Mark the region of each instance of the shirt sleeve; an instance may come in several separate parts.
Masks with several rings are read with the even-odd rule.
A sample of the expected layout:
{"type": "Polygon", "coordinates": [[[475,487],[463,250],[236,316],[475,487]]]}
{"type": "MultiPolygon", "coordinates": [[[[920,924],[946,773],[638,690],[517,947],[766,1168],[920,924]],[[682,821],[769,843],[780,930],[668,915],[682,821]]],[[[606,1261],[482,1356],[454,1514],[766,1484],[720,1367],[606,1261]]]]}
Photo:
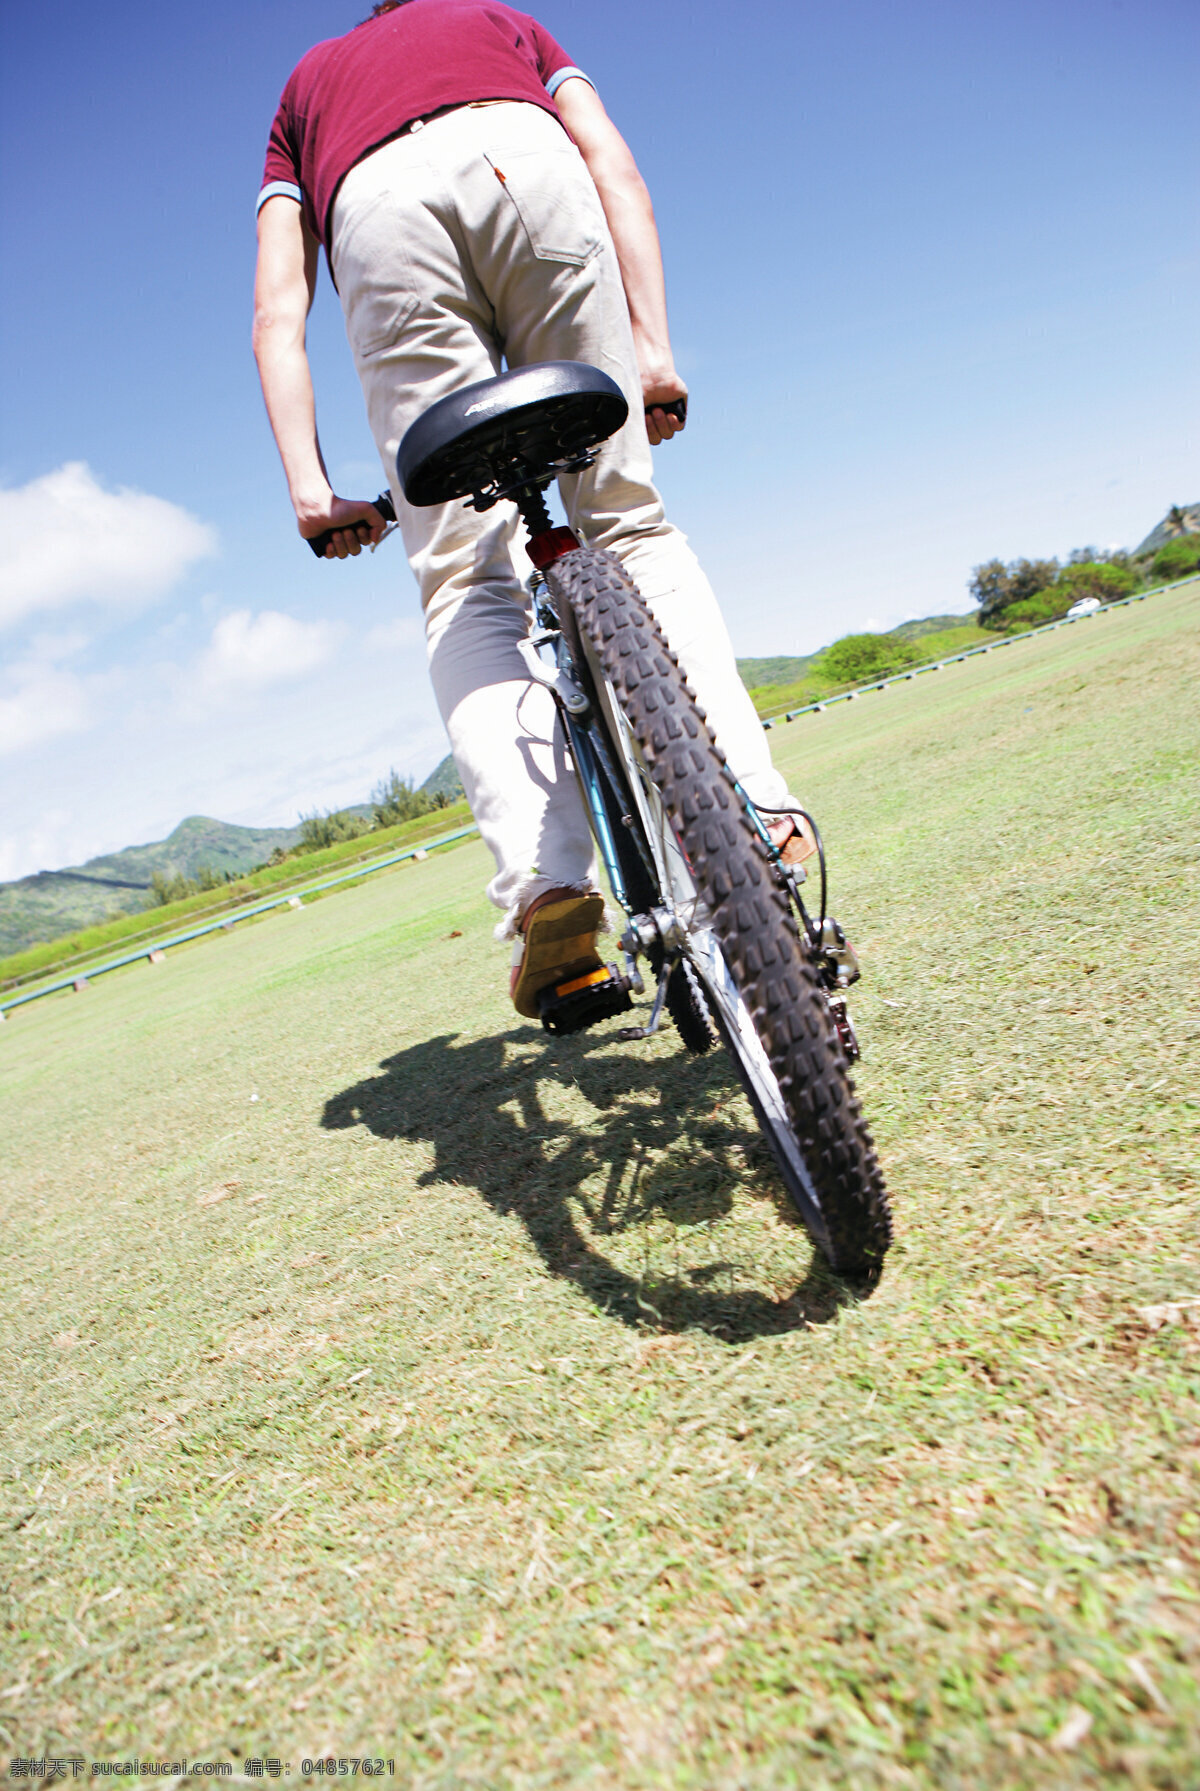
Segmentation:
{"type": "Polygon", "coordinates": [[[267,182],[260,190],[256,205],[256,214],[269,199],[276,196],[286,196],[293,199],[303,207],[304,199],[302,190],[296,182],[276,180],[267,182]]]}
{"type": "Polygon", "coordinates": [[[544,83],[548,97],[553,98],[559,88],[568,78],[581,78],[594,89],[594,84],[586,73],[572,64],[554,71],[555,73],[546,78],[544,83]]]}
{"type": "Polygon", "coordinates": [[[270,132],[261,188],[256,209],[260,209],[267,199],[283,193],[303,204],[304,196],[300,181],[299,159],[294,141],[285,97],[278,110],[270,132]]]}
{"type": "Polygon", "coordinates": [[[530,18],[529,25],[537,59],[538,72],[551,98],[558,85],[568,77],[581,75],[586,81],[588,77],[572,64],[568,55],[551,35],[537,20],[530,18]]]}

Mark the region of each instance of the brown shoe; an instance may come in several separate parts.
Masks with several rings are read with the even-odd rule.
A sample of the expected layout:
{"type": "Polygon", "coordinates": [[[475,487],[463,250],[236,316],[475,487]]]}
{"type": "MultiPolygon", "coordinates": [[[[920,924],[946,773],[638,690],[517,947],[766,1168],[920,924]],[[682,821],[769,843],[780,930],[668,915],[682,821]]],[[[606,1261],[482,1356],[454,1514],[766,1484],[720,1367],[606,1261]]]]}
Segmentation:
{"type": "Polygon", "coordinates": [[[797,866],[803,864],[818,851],[817,841],[807,820],[799,815],[786,814],[765,823],[767,831],[773,843],[779,851],[781,860],[786,865],[797,866]]]}
{"type": "Polygon", "coordinates": [[[551,889],[535,898],[518,926],[525,939],[521,961],[513,967],[509,990],[516,1010],[527,1019],[539,1018],[537,995],[551,984],[584,976],[604,968],[595,940],[604,916],[604,898],[598,893],[582,894],[568,889],[551,889]]]}

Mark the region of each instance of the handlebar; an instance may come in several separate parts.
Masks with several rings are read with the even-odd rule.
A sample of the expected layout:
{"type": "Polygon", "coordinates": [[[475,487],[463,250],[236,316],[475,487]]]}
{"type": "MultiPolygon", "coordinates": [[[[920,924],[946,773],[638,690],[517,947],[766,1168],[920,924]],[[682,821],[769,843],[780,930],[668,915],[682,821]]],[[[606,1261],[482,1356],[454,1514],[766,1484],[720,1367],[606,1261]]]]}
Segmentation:
{"type": "MultiPolygon", "coordinates": [[[[396,522],[396,513],[390,494],[386,492],[378,495],[373,501],[373,505],[388,523],[396,522]]],[[[308,538],[308,543],[315,556],[323,558],[335,532],[340,532],[330,529],[323,532],[316,537],[308,538]]],[[[356,528],[360,523],[342,525],[348,528],[356,528]]],[[[362,526],[367,526],[364,519],[358,519],[362,526]]]]}
{"type": "Polygon", "coordinates": [[[670,402],[655,402],[645,407],[648,416],[652,410],[662,410],[666,415],[674,418],[682,424],[686,423],[688,399],[684,397],[670,402]]]}

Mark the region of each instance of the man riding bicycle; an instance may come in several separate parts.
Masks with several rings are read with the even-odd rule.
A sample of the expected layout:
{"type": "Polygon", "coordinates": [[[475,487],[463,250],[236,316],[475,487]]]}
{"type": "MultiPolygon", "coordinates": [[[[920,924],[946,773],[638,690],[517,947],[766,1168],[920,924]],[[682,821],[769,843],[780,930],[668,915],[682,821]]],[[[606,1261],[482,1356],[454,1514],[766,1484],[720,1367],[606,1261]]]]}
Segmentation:
{"type": "MultiPolygon", "coordinates": [[[[536,1018],[538,991],[565,972],[594,968],[603,910],[590,834],[548,690],[531,680],[518,648],[529,627],[528,598],[514,562],[515,512],[507,503],[483,514],[458,503],[416,509],[395,487],[396,448],[410,424],[437,399],[502,369],[551,360],[583,361],[607,371],[627,396],[631,417],[584,472],[559,480],[569,521],[593,546],[610,550],[632,575],[678,658],[737,779],[764,811],[792,805],[744,686],[712,590],[683,536],[667,522],[652,477],[650,448],[684,427],[666,407],[687,397],[670,350],[660,249],[650,198],[631,155],[587,77],[537,21],[496,0],[382,0],[367,21],[309,51],[289,78],[272,128],[259,204],[254,343],[266,404],[302,537],[332,532],[326,558],[353,556],[382,536],[384,521],[376,507],[332,492],[320,450],[304,331],[324,246],[425,617],[431,679],[468,800],[497,868],[486,893],[504,915],[496,936],[515,940],[511,993],[520,1013],[536,1018]]],[[[798,822],[774,822],[771,836],[793,862],[812,849],[798,822]]]]}

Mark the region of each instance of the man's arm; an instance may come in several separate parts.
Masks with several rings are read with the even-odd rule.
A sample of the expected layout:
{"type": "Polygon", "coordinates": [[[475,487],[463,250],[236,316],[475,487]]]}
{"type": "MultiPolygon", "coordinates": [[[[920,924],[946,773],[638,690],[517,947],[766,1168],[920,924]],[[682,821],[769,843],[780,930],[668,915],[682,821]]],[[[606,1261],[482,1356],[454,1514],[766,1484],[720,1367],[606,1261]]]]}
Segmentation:
{"type": "Polygon", "coordinates": [[[609,118],[594,88],[585,80],[574,76],[564,81],[554,95],[559,114],[581,153],[596,186],[614,242],[631,317],[647,415],[647,430],[652,443],[667,440],[684,427],[683,423],[656,407],[687,396],[687,388],[675,369],[669,338],[661,250],[650,196],[629,148],[609,118]]]}
{"type": "Polygon", "coordinates": [[[304,223],[300,207],[292,198],[279,194],[266,201],[259,213],[253,345],[270,422],[283,465],[300,533],[306,539],[335,530],[326,558],[358,555],[363,541],[376,541],[383,535],[384,521],[372,504],[337,498],[329,484],[317,433],[313,389],[306,349],[306,322],[316,288],[319,247],[304,223]]]}

